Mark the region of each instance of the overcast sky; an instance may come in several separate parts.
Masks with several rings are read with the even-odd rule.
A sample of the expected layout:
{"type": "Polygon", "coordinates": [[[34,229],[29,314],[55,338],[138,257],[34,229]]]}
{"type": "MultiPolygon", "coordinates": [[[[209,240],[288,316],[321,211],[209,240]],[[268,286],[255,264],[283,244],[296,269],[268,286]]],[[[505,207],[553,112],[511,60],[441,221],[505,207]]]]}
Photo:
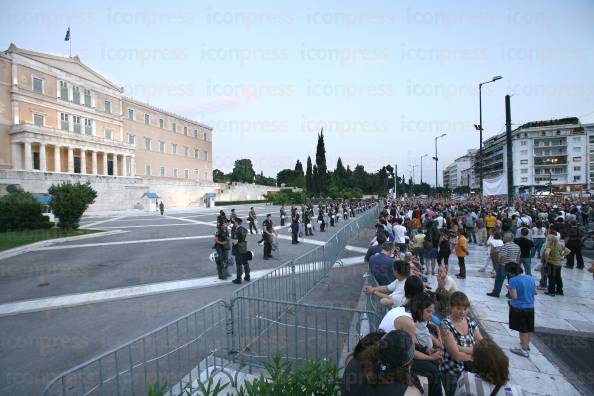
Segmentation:
{"type": "MultiPolygon", "coordinates": [[[[594,1],[390,1],[180,1],[156,2],[144,1],[56,2],[22,1],[5,3],[0,20],[0,44],[5,50],[11,42],[24,49],[68,55],[68,43],[63,41],[67,27],[71,25],[72,53],[80,56],[83,62],[125,88],[126,95],[165,108],[214,127],[214,167],[230,172],[234,159],[251,158],[257,171],[273,177],[281,168],[292,168],[298,158],[305,164],[307,155],[315,156],[316,134],[324,127],[328,166],[332,170],[338,157],[353,168],[358,162],[371,172],[388,163],[398,163],[399,174],[409,175],[410,164],[418,165],[423,154],[423,180],[435,183],[434,137],[447,132],[447,136],[438,141],[440,184],[442,168],[470,148],[478,148],[479,138],[472,125],[478,123],[478,84],[500,74],[504,78],[483,88],[483,120],[486,138],[505,130],[504,95],[512,95],[512,121],[517,125],[528,121],[577,116],[584,122],[594,122],[594,1]]],[[[420,168],[416,168],[415,175],[418,182],[420,168]]]]}

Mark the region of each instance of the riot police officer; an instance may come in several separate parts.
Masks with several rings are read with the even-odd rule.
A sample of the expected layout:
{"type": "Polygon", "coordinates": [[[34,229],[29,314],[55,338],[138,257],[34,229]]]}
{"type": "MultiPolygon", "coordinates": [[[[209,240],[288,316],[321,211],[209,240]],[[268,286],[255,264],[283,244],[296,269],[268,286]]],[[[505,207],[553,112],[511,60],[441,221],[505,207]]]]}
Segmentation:
{"type": "Polygon", "coordinates": [[[292,243],[293,244],[297,244],[299,243],[298,239],[299,225],[299,214],[295,211],[294,210],[291,220],[292,243]]]}
{"type": "Polygon", "coordinates": [[[235,234],[237,226],[237,220],[238,218],[235,212],[235,209],[231,209],[231,212],[229,220],[232,226],[231,231],[231,239],[236,239],[235,236],[235,234]]]}
{"type": "Polygon", "coordinates": [[[217,227],[217,231],[215,235],[214,242],[214,248],[217,253],[217,257],[216,261],[218,277],[223,280],[229,276],[227,269],[228,263],[228,252],[230,248],[230,242],[226,224],[220,222],[217,227]]]}
{"type": "Polygon", "coordinates": [[[242,221],[241,217],[236,219],[237,224],[237,228],[235,234],[236,238],[236,242],[234,246],[234,252],[236,263],[236,278],[232,282],[236,284],[241,284],[242,280],[242,273],[243,271],[245,281],[250,281],[250,270],[248,258],[247,242],[246,240],[248,232],[246,228],[242,226],[242,221]]]}
{"type": "Polygon", "coordinates": [[[217,225],[222,224],[227,224],[229,221],[226,217],[225,213],[222,209],[219,213],[219,214],[217,217],[217,225]]]}
{"type": "Polygon", "coordinates": [[[330,221],[330,226],[333,227],[335,226],[334,213],[332,205],[330,205],[329,208],[328,214],[330,221]]]}
{"type": "Polygon", "coordinates": [[[308,236],[310,235],[313,236],[312,226],[311,223],[311,219],[309,211],[306,210],[303,214],[303,221],[305,229],[305,235],[308,236]]]}
{"type": "Polygon", "coordinates": [[[324,210],[321,206],[319,209],[318,216],[318,224],[320,224],[320,232],[325,232],[325,225],[326,225],[324,217],[324,210]]]}
{"type": "Polygon", "coordinates": [[[250,233],[251,234],[255,233],[251,230],[254,229],[256,234],[258,232],[257,225],[257,216],[254,207],[251,207],[248,216],[249,229],[250,233]]]}
{"type": "Polygon", "coordinates": [[[268,260],[268,259],[273,257],[271,253],[272,251],[272,245],[273,239],[275,232],[273,227],[273,223],[271,218],[271,214],[267,214],[266,219],[262,224],[263,228],[264,248],[263,256],[264,260],[268,260]]]}
{"type": "Polygon", "coordinates": [[[280,209],[280,226],[285,226],[285,218],[286,214],[285,209],[283,204],[280,209]]]}

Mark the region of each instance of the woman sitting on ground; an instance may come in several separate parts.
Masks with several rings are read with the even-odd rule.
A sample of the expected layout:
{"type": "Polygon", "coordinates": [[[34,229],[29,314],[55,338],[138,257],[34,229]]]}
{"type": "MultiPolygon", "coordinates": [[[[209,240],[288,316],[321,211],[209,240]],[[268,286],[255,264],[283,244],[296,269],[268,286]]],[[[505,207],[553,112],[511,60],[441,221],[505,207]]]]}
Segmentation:
{"type": "Polygon", "coordinates": [[[369,337],[362,339],[358,345],[360,351],[355,350],[354,356],[346,365],[343,377],[342,390],[341,394],[347,396],[365,396],[369,395],[388,396],[420,396],[422,390],[419,380],[410,373],[411,363],[415,354],[414,344],[409,334],[399,329],[385,334],[375,333],[369,337]],[[378,340],[379,335],[383,336],[378,340]],[[362,340],[367,340],[362,344],[362,340]]]}
{"type": "Polygon", "coordinates": [[[475,344],[473,350],[474,366],[476,373],[467,372],[463,372],[458,381],[455,396],[476,396],[480,395],[501,396],[519,396],[523,394],[520,386],[513,386],[508,383],[509,379],[509,362],[508,358],[498,345],[488,339],[482,339],[475,344]]]}
{"type": "Polygon", "coordinates": [[[446,396],[452,396],[455,392],[458,379],[465,368],[465,365],[470,366],[473,359],[472,353],[474,344],[483,338],[476,322],[468,316],[470,305],[469,299],[463,292],[457,291],[450,296],[450,315],[442,322],[441,333],[445,348],[443,359],[440,365],[440,369],[444,379],[444,385],[446,389],[446,396]]]}

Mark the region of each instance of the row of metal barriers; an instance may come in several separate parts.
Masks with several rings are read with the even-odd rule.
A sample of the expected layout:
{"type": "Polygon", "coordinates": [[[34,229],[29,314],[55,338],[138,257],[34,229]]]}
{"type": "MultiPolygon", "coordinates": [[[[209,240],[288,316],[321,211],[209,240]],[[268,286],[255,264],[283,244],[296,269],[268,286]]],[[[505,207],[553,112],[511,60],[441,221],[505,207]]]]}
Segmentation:
{"type": "Polygon", "coordinates": [[[359,310],[302,303],[304,298],[327,276],[347,244],[362,231],[367,237],[378,215],[378,207],[374,206],[345,225],[325,244],[293,260],[286,262],[262,277],[236,290],[229,302],[218,300],[64,372],[52,380],[43,391],[43,396],[122,395],[145,395],[148,383],[168,384],[168,395],[194,394],[200,385],[214,375],[225,376],[233,387],[240,381],[239,374],[257,372],[276,354],[297,366],[311,359],[323,359],[340,366],[346,352],[351,351],[362,334],[376,328],[381,318],[374,301],[370,299],[359,310]]]}

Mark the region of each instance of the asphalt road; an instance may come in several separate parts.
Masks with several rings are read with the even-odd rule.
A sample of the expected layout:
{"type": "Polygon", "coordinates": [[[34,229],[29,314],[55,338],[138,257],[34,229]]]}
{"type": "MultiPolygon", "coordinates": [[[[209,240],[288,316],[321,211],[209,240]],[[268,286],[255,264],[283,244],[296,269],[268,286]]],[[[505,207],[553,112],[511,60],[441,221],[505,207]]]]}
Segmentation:
{"type": "MultiPolygon", "coordinates": [[[[80,293],[109,292],[116,287],[127,291],[135,287],[173,282],[174,290],[166,293],[136,297],[117,295],[89,304],[30,312],[23,311],[7,316],[0,316],[0,395],[39,394],[52,377],[59,373],[217,299],[227,299],[239,286],[227,281],[217,281],[215,265],[208,260],[212,247],[217,213],[220,208],[191,210],[175,213],[167,213],[162,217],[155,213],[84,218],[80,225],[109,230],[123,230],[119,234],[54,244],[48,247],[29,252],[0,261],[0,307],[31,300],[55,302],[80,297],[80,293]],[[201,287],[175,291],[176,282],[188,280],[204,281],[201,287]]],[[[257,253],[251,264],[252,272],[271,269],[316,247],[313,243],[291,244],[290,240],[281,239],[274,260],[262,261],[262,248],[255,245],[260,235],[251,235],[248,240],[249,247],[257,253]]],[[[279,225],[279,206],[256,206],[259,220],[263,221],[265,213],[272,212],[275,225],[279,225]]],[[[346,223],[342,222],[325,233],[317,232],[311,239],[322,243],[330,239],[337,229],[346,223]]],[[[366,230],[355,244],[363,246],[371,231],[366,230]]],[[[239,217],[246,217],[248,206],[236,206],[239,217]]],[[[333,301],[339,301],[340,288],[333,291],[333,301]]],[[[286,228],[277,230],[280,235],[291,236],[286,228]]]]}

